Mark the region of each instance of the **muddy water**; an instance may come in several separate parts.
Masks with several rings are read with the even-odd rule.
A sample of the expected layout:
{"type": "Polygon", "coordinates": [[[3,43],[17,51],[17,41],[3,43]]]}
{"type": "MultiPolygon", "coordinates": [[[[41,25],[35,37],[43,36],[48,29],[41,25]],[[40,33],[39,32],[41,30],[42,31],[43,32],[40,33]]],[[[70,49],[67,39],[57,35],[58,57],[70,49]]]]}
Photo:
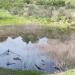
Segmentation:
{"type": "Polygon", "coordinates": [[[30,40],[29,43],[27,43],[21,39],[23,38],[19,36],[20,37],[18,37],[14,39],[13,39],[10,37],[8,37],[5,41],[0,43],[0,67],[8,68],[15,69],[20,69],[24,70],[22,69],[29,70],[37,70],[47,72],[52,72],[56,71],[55,66],[56,68],[56,62],[52,59],[49,58],[47,54],[43,49],[44,48],[40,48],[40,46],[44,44],[44,45],[47,44],[48,40],[46,37],[39,39],[36,43],[32,43],[30,40]]]}

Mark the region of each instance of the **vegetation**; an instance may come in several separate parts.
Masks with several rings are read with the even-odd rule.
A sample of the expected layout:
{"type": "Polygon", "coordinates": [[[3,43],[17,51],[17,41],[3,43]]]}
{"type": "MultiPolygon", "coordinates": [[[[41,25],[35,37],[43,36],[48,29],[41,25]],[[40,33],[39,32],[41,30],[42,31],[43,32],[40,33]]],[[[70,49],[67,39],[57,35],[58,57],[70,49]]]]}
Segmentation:
{"type": "MultiPolygon", "coordinates": [[[[28,42],[30,39],[33,42],[37,40],[40,37],[47,36],[49,38],[60,39],[61,41],[65,41],[64,40],[69,38],[70,35],[73,30],[75,31],[75,0],[0,0],[0,29],[1,27],[0,32],[0,40],[6,39],[9,36],[15,37],[17,36],[21,36],[28,42]],[[33,28],[31,30],[30,24],[33,28]],[[26,25],[28,28],[30,29],[26,29],[26,25]],[[9,32],[10,31],[12,32],[9,32]]],[[[8,75],[12,73],[15,75],[22,75],[23,72],[23,75],[44,75],[38,72],[32,71],[24,71],[12,70],[0,69],[1,72],[0,73],[2,75],[3,73],[3,75],[7,74],[8,75]]],[[[68,71],[62,74],[67,75],[73,75],[75,74],[75,70],[72,70],[68,71]]],[[[60,62],[65,62],[65,59],[68,63],[70,64],[66,64],[67,66],[71,64],[71,63],[68,62],[69,60],[70,59],[66,60],[68,59],[61,57],[64,59],[60,62]]],[[[67,55],[64,53],[62,53],[66,55],[63,55],[63,56],[67,55]]],[[[67,51],[66,53],[68,53],[67,51]]],[[[64,66],[63,64],[62,66],[64,66]]]]}
{"type": "Polygon", "coordinates": [[[47,25],[51,22],[49,18],[41,17],[36,17],[34,16],[30,17],[24,16],[26,17],[20,16],[21,17],[13,15],[12,15],[7,12],[6,13],[2,11],[0,13],[0,25],[12,25],[16,24],[14,25],[22,24],[26,24],[35,23],[43,25],[47,24],[45,25],[47,25]]]}
{"type": "Polygon", "coordinates": [[[68,0],[14,0],[16,1],[10,0],[12,1],[8,0],[0,0],[0,25],[11,25],[16,24],[14,25],[23,24],[29,24],[31,23],[41,25],[55,25],[55,23],[61,24],[59,23],[63,22],[63,25],[67,26],[66,25],[65,23],[67,23],[65,22],[70,23],[75,21],[75,17],[73,17],[71,13],[73,12],[70,10],[71,5],[74,1],[71,2],[70,0],[66,1],[68,0]]]}
{"type": "Polygon", "coordinates": [[[70,70],[68,71],[67,71],[63,74],[66,75],[75,75],[75,70],[70,70]]]}
{"type": "Polygon", "coordinates": [[[17,70],[5,69],[1,68],[0,70],[0,74],[3,75],[41,75],[42,73],[36,71],[26,70],[28,71],[17,70]]]}
{"type": "Polygon", "coordinates": [[[13,70],[0,68],[0,74],[2,75],[75,75],[75,70],[69,70],[65,72],[61,73],[57,73],[53,74],[47,73],[49,74],[45,73],[43,74],[43,73],[35,71],[31,71],[27,70],[28,71],[17,70],[13,70]]]}
{"type": "MultiPolygon", "coordinates": [[[[44,25],[47,26],[47,25],[56,25],[56,24],[59,24],[57,26],[65,26],[66,27],[66,25],[65,24],[69,25],[68,19],[65,19],[65,16],[61,16],[60,18],[62,18],[62,19],[60,19],[58,22],[57,19],[55,17],[52,16],[52,18],[49,18],[49,17],[43,17],[43,16],[17,16],[17,15],[11,15],[9,12],[5,11],[2,10],[0,11],[0,25],[14,25],[15,24],[15,25],[18,25],[18,24],[38,24],[38,25],[44,25]],[[55,19],[53,19],[54,17],[55,19]],[[63,17],[63,18],[62,18],[63,17]],[[62,22],[61,21],[62,21],[62,22]],[[62,25],[63,24],[63,25],[62,25]]],[[[69,20],[70,20],[70,19],[69,20]]]]}

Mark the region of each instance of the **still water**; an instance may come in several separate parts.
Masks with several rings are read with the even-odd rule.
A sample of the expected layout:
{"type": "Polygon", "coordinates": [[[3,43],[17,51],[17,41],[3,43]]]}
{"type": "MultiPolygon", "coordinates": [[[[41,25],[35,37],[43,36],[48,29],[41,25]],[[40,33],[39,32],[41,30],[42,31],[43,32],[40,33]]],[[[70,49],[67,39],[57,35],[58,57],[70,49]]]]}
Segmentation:
{"type": "Polygon", "coordinates": [[[27,43],[21,39],[23,38],[19,36],[20,37],[18,37],[14,39],[13,39],[10,37],[7,38],[4,42],[0,42],[0,67],[7,68],[15,69],[30,70],[37,70],[47,72],[53,72],[57,69],[55,69],[56,65],[53,59],[50,59],[46,53],[41,51],[41,49],[37,47],[36,46],[36,45],[40,45],[44,44],[48,42],[48,38],[44,37],[39,39],[36,43],[32,43],[30,40],[29,43],[27,43]]]}

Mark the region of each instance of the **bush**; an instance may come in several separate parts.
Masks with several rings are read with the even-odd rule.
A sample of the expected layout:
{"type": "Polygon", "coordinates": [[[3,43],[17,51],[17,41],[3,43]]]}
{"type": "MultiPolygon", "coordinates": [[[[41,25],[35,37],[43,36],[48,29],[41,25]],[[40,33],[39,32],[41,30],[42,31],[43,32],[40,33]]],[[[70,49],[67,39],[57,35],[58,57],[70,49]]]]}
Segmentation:
{"type": "Polygon", "coordinates": [[[60,6],[58,7],[62,6],[65,6],[65,1],[61,0],[37,0],[36,3],[36,4],[41,5],[45,5],[56,6],[60,6]]]}
{"type": "Polygon", "coordinates": [[[52,3],[53,6],[57,6],[62,7],[60,6],[65,6],[65,1],[61,0],[54,0],[52,3]]]}

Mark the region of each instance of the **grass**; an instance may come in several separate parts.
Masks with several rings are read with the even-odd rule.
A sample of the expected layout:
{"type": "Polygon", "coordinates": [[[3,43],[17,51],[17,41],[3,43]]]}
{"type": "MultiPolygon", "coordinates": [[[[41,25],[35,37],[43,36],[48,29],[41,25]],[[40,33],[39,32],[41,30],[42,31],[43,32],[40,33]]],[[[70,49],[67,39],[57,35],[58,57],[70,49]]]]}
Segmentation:
{"type": "Polygon", "coordinates": [[[29,16],[22,17],[24,16],[18,16],[12,15],[5,11],[4,13],[4,11],[0,11],[0,25],[12,25],[16,24],[14,25],[23,24],[36,23],[36,24],[47,25],[51,23],[51,20],[47,17],[40,17],[36,16],[38,17],[33,16],[32,18],[32,16],[28,17],[29,16]]]}
{"type": "Polygon", "coordinates": [[[41,73],[40,72],[28,70],[24,71],[20,70],[16,70],[6,69],[0,68],[0,75],[41,75],[41,73]]]}
{"type": "Polygon", "coordinates": [[[14,25],[23,24],[29,24],[32,23],[37,24],[41,25],[39,24],[43,25],[47,25],[51,23],[50,19],[49,18],[37,17],[26,17],[28,16],[23,17],[19,16],[21,17],[17,16],[15,16],[3,17],[1,16],[0,21],[0,25],[12,25],[16,24],[14,25]]]}
{"type": "Polygon", "coordinates": [[[70,70],[65,72],[64,75],[75,75],[75,68],[74,70],[70,70]]]}
{"type": "Polygon", "coordinates": [[[6,69],[0,68],[0,75],[75,75],[75,69],[66,71],[67,72],[58,73],[52,74],[42,73],[37,71],[25,70],[26,71],[22,70],[24,71],[20,70],[16,70],[6,69]]]}
{"type": "Polygon", "coordinates": [[[5,11],[0,11],[0,26],[11,25],[16,25],[27,24],[31,24],[44,25],[45,26],[50,25],[60,27],[66,27],[66,26],[70,24],[67,22],[56,22],[52,20],[48,17],[32,16],[24,16],[26,17],[22,16],[18,16],[12,15],[5,11]]]}

